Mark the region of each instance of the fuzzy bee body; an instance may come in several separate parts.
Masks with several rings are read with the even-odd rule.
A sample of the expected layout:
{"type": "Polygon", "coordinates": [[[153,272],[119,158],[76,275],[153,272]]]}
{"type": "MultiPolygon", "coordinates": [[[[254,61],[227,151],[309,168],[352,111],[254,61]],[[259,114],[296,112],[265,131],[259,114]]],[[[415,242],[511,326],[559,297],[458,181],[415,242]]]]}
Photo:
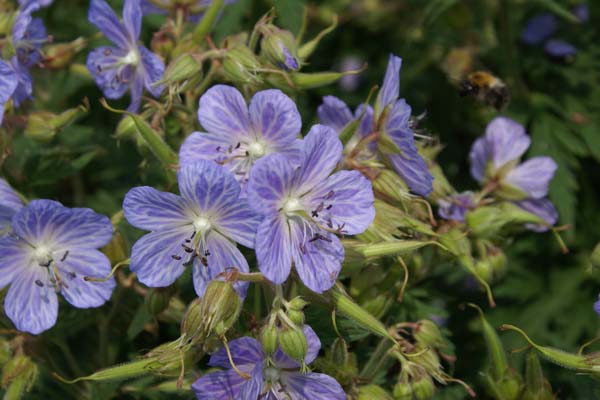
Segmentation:
{"type": "Polygon", "coordinates": [[[507,86],[502,80],[487,72],[483,71],[476,71],[469,74],[461,83],[461,87],[460,96],[471,96],[481,103],[491,106],[499,110],[504,109],[507,105],[510,99],[509,91],[507,86]]]}

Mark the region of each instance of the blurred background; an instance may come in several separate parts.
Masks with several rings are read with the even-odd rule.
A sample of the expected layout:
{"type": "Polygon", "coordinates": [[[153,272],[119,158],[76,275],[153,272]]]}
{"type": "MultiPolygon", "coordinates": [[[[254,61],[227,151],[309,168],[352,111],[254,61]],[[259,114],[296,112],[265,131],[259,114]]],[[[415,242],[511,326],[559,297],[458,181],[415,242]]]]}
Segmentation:
{"type": "MultiPolygon", "coordinates": [[[[401,92],[417,115],[424,113],[421,132],[444,146],[437,160],[458,191],[478,188],[470,176],[467,157],[471,145],[495,115],[507,115],[524,124],[533,141],[528,155],[550,155],[560,165],[549,192],[560,213],[559,225],[569,226],[562,234],[570,253],[564,255],[552,233],[519,235],[507,245],[508,271],[493,287],[497,306],[485,312],[494,327],[507,322],[522,328],[537,342],[572,351],[598,334],[599,319],[592,307],[600,289],[600,271],[590,261],[590,253],[600,238],[600,168],[600,16],[596,3],[564,0],[323,0],[240,0],[226,9],[212,35],[218,45],[230,34],[251,30],[257,20],[274,5],[277,11],[276,24],[297,34],[306,14],[306,37],[310,38],[329,25],[336,14],[340,25],[322,40],[303,71],[344,70],[369,66],[364,72],[328,86],[299,93],[296,99],[304,121],[303,133],[317,121],[316,111],[324,95],[334,94],[354,107],[366,99],[372,87],[381,83],[390,52],[402,57],[401,92]],[[487,71],[507,85],[511,100],[501,110],[461,94],[461,82],[473,71],[487,71]],[[557,22],[552,34],[535,44],[527,27],[533,17],[549,12],[557,22]],[[553,48],[547,40],[562,40],[571,46],[553,48]],[[581,4],[588,6],[586,15],[578,11],[581,4]]],[[[161,173],[156,165],[146,164],[143,151],[132,140],[116,140],[114,136],[119,116],[104,109],[98,102],[101,93],[83,67],[75,65],[67,69],[34,71],[35,101],[28,106],[33,110],[61,111],[89,100],[92,112],[60,133],[52,143],[44,145],[22,135],[1,138],[5,150],[1,173],[29,198],[53,197],[68,205],[85,205],[109,216],[119,211],[124,193],[133,186],[153,183],[161,173]]],[[[139,312],[140,300],[131,298],[103,314],[107,322],[105,338],[97,352],[86,347],[91,337],[70,329],[69,312],[78,318],[97,318],[93,312],[62,308],[58,326],[39,345],[40,351],[57,352],[57,364],[40,367],[70,376],[88,373],[97,365],[107,365],[129,354],[178,335],[176,326],[163,325],[154,332],[147,329],[148,320],[139,312]],[[95,359],[71,361],[80,352],[93,352],[95,359]]],[[[463,311],[459,306],[470,300],[485,305],[485,297],[466,283],[455,265],[441,265],[409,288],[403,312],[410,321],[422,317],[424,304],[436,304],[442,311],[458,357],[452,374],[480,388],[477,373],[485,362],[485,347],[472,311],[463,311]]],[[[79,36],[91,38],[97,30],[87,22],[88,1],[56,0],[53,5],[39,13],[55,41],[70,41],[79,36]]],[[[543,367],[558,398],[595,399],[596,381],[544,362],[543,367]]],[[[144,18],[144,43],[149,43],[166,18],[158,14],[144,18]]],[[[50,378],[34,390],[55,396],[75,396],[50,378]]],[[[514,333],[500,333],[507,350],[522,347],[524,342],[514,333]]],[[[466,395],[459,387],[439,390],[436,398],[459,399],[466,395]]],[[[175,128],[172,137],[166,129],[167,139],[176,149],[182,138],[175,128]]],[[[96,387],[97,397],[110,396],[110,384],[96,387]]],[[[522,353],[509,357],[516,367],[522,362],[522,353]]],[[[132,233],[122,240],[131,243],[141,232],[132,233]]],[[[128,99],[110,104],[125,109],[128,99]]],[[[83,51],[76,59],[83,64],[88,51],[83,51]]],[[[110,1],[118,11],[122,2],[110,1]]],[[[92,45],[103,41],[94,37],[92,45]]]]}

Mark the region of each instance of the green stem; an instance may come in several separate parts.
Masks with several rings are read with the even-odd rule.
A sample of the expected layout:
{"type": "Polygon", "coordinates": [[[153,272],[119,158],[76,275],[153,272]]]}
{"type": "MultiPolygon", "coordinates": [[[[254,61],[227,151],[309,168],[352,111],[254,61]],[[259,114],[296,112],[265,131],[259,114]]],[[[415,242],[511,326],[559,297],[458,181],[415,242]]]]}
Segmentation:
{"type": "Polygon", "coordinates": [[[392,347],[392,343],[388,340],[384,338],[385,339],[381,339],[374,351],[367,362],[364,366],[359,375],[360,378],[365,379],[369,381],[374,377],[376,373],[380,371],[383,364],[387,360],[389,351],[392,347]]]}
{"type": "Polygon", "coordinates": [[[224,4],[224,0],[213,0],[210,5],[207,9],[202,19],[195,29],[193,33],[193,42],[197,45],[201,44],[204,40],[207,35],[212,28],[215,21],[218,15],[224,4]]]}

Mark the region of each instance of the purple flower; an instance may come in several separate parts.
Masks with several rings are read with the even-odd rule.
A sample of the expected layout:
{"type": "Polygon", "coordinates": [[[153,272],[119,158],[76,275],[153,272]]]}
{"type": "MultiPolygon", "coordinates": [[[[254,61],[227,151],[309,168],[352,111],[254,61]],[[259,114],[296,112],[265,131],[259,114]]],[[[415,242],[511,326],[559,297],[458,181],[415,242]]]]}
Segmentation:
{"type": "MultiPolygon", "coordinates": [[[[342,77],[339,82],[339,86],[346,92],[353,92],[359,87],[361,79],[359,75],[355,74],[349,74],[342,77]]],[[[364,65],[364,61],[359,58],[355,56],[347,56],[342,59],[340,68],[341,72],[355,71],[360,69],[364,65]]]]}
{"type": "MultiPolygon", "coordinates": [[[[190,22],[197,23],[201,19],[204,14],[205,10],[209,7],[212,2],[212,0],[151,0],[141,0],[141,6],[143,14],[166,14],[168,11],[172,13],[178,10],[183,10],[186,14],[190,22]]],[[[239,0],[225,0],[223,5],[228,5],[236,3],[239,0]]]]}
{"type": "Polygon", "coordinates": [[[438,200],[438,205],[439,207],[438,212],[441,217],[447,220],[452,220],[462,222],[464,222],[466,213],[475,207],[474,197],[474,193],[470,191],[464,192],[452,195],[447,198],[438,200]]]}
{"type": "MultiPolygon", "coordinates": [[[[208,283],[232,267],[244,273],[249,271],[248,263],[236,246],[235,242],[250,248],[254,248],[255,234],[259,219],[245,200],[239,198],[240,186],[227,170],[212,162],[201,160],[183,165],[178,174],[180,196],[146,187],[138,187],[128,191],[123,203],[124,215],[131,225],[150,232],[137,241],[132,248],[131,261],[131,270],[136,272],[139,280],[149,287],[163,287],[172,284],[185,270],[186,266],[193,265],[193,280],[197,295],[202,296],[208,283]]],[[[234,285],[241,296],[245,295],[248,283],[238,282],[234,285]]]]}
{"type": "Polygon", "coordinates": [[[587,23],[589,20],[589,7],[587,4],[583,3],[576,6],[575,6],[572,12],[577,18],[578,19],[580,23],[587,23]]]}
{"type": "Polygon", "coordinates": [[[298,164],[300,160],[301,149],[301,141],[297,139],[301,128],[301,117],[293,101],[280,91],[275,89],[260,91],[254,95],[248,107],[241,93],[233,87],[224,85],[216,85],[207,91],[199,100],[198,118],[206,132],[194,132],[185,140],[180,149],[179,156],[181,165],[198,160],[212,160],[224,166],[233,173],[240,184],[244,193],[250,171],[257,160],[269,154],[280,153],[293,163],[298,164]]]}
{"type": "Polygon", "coordinates": [[[163,74],[165,68],[161,59],[138,42],[140,34],[142,13],[140,6],[140,0],[125,0],[123,11],[123,22],[120,21],[114,12],[104,0],[91,0],[88,16],[89,21],[101,30],[107,38],[113,42],[116,47],[104,46],[95,49],[88,54],[87,66],[94,78],[106,97],[110,99],[117,99],[122,97],[126,91],[131,90],[131,104],[127,109],[132,112],[138,112],[141,102],[141,98],[144,87],[155,97],[159,97],[163,89],[162,85],[157,85],[163,74]]]}
{"type": "MultiPolygon", "coordinates": [[[[394,149],[385,149],[383,154],[391,164],[400,177],[405,181],[412,192],[422,196],[427,196],[432,190],[433,177],[429,171],[426,162],[419,153],[414,140],[414,133],[410,125],[411,108],[404,99],[399,99],[401,58],[395,56],[391,54],[389,60],[382,87],[378,94],[374,111],[368,105],[361,105],[356,111],[354,117],[344,102],[332,96],[327,96],[317,112],[322,123],[335,129],[339,133],[351,121],[363,115],[360,125],[354,137],[347,145],[354,147],[359,139],[374,131],[376,127],[381,127],[382,133],[387,135],[393,144],[394,149]],[[363,116],[364,107],[368,107],[363,116]]],[[[377,143],[372,143],[368,148],[367,153],[374,152],[377,148],[377,143]]],[[[371,154],[362,156],[369,158],[371,154]]]]}
{"type": "MultiPolygon", "coordinates": [[[[226,400],[238,398],[252,400],[256,399],[275,400],[279,399],[310,400],[322,399],[333,400],[345,400],[346,396],[340,384],[333,378],[327,375],[318,373],[300,373],[300,363],[291,359],[279,350],[272,356],[272,361],[268,362],[261,345],[255,338],[243,337],[229,342],[233,361],[237,368],[251,377],[247,380],[232,369],[225,349],[221,349],[210,357],[209,366],[227,368],[227,370],[210,373],[203,376],[191,386],[199,400],[226,400]]],[[[320,340],[310,326],[304,324],[304,332],[308,345],[308,350],[304,360],[308,366],[317,356],[321,346],[320,340]]]]}
{"type": "Polygon", "coordinates": [[[561,39],[551,39],[546,42],[544,46],[544,50],[549,57],[553,59],[561,61],[572,62],[577,53],[576,47],[565,41],[561,39]]]}
{"type": "Polygon", "coordinates": [[[52,4],[53,0],[20,0],[18,1],[21,7],[32,4],[37,6],[39,8],[46,7],[52,4]]]}
{"type": "Polygon", "coordinates": [[[0,287],[10,286],[5,299],[4,306],[6,314],[13,322],[18,330],[38,334],[52,327],[56,322],[58,310],[58,291],[72,305],[79,308],[98,307],[105,303],[110,297],[115,285],[114,279],[110,279],[105,282],[88,282],[85,277],[104,278],[112,269],[107,257],[96,249],[107,244],[112,238],[112,226],[108,218],[98,214],[87,208],[66,208],[57,202],[49,200],[34,200],[17,212],[12,219],[13,234],[0,239],[0,287]]]}
{"type": "Polygon", "coordinates": [[[0,237],[4,236],[11,231],[11,223],[13,216],[23,207],[23,203],[18,195],[4,179],[0,178],[0,237]]]}
{"type": "Polygon", "coordinates": [[[527,198],[539,199],[545,197],[548,192],[548,187],[557,167],[556,163],[549,157],[534,157],[518,165],[520,158],[529,147],[531,142],[522,125],[506,117],[496,117],[488,125],[484,136],[476,140],[470,151],[471,174],[479,183],[492,182],[500,186],[503,196],[512,200],[521,200],[527,198]]]}
{"type": "Polygon", "coordinates": [[[370,181],[357,171],[341,171],[330,175],[342,156],[342,144],[333,130],[323,125],[315,125],[304,139],[300,167],[296,167],[288,158],[280,154],[270,155],[258,161],[251,172],[247,194],[250,205],[265,217],[258,227],[256,238],[256,252],[259,269],[272,282],[280,284],[288,278],[293,260],[298,276],[308,288],[316,292],[322,292],[334,285],[344,257],[344,248],[335,233],[353,235],[362,233],[376,216],[373,205],[374,197],[370,181]]]}
{"type": "Polygon", "coordinates": [[[594,304],[593,307],[595,312],[600,316],[600,296],[599,294],[598,299],[594,304]]]}
{"type": "Polygon", "coordinates": [[[521,39],[525,44],[532,45],[538,45],[550,37],[556,32],[558,25],[557,18],[549,12],[545,12],[534,16],[528,20],[521,34],[521,39]]]}
{"type": "Polygon", "coordinates": [[[13,68],[11,64],[7,63],[0,59],[0,127],[2,124],[5,104],[9,101],[15,90],[18,84],[17,75],[13,68]]]}
{"type": "Polygon", "coordinates": [[[526,224],[525,227],[530,230],[536,232],[546,232],[551,226],[555,225],[558,219],[558,213],[553,204],[550,200],[546,198],[540,199],[528,199],[516,202],[515,203],[524,210],[541,218],[546,223],[545,225],[539,224],[526,224]]]}

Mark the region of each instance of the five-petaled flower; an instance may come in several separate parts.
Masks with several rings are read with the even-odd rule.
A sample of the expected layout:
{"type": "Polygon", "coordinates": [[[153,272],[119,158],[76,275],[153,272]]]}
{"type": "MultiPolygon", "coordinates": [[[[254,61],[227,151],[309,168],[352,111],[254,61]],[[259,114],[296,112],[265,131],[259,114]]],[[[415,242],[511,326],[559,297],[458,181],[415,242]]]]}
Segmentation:
{"type": "MultiPolygon", "coordinates": [[[[333,378],[325,374],[317,373],[300,373],[300,363],[291,359],[279,350],[268,360],[259,342],[255,339],[248,337],[243,337],[229,342],[233,362],[239,371],[250,376],[250,380],[241,376],[232,368],[225,349],[221,349],[210,357],[209,365],[215,367],[230,368],[224,371],[219,371],[207,374],[197,380],[192,387],[198,399],[225,400],[238,398],[245,399],[257,399],[274,400],[278,399],[311,400],[319,399],[338,400],[345,400],[346,396],[340,384],[333,378]]],[[[306,364],[310,364],[317,356],[321,346],[320,340],[312,329],[305,324],[304,331],[308,346],[308,350],[304,360],[306,364]]]]}
{"type": "Polygon", "coordinates": [[[212,160],[224,166],[233,173],[242,186],[242,194],[246,193],[245,188],[251,168],[258,159],[272,153],[282,153],[291,163],[298,164],[300,157],[301,140],[297,139],[301,128],[301,117],[293,101],[280,91],[275,89],[260,91],[254,95],[248,107],[241,93],[233,87],[224,85],[216,85],[210,89],[200,98],[198,114],[199,121],[207,132],[203,133],[195,132],[190,135],[181,146],[179,156],[181,165],[201,159],[212,160]]]}
{"type": "MultiPolygon", "coordinates": [[[[178,173],[179,195],[159,191],[149,187],[138,187],[128,191],[123,204],[124,214],[129,223],[138,228],[151,231],[136,242],[132,248],[131,267],[141,282],[150,287],[164,287],[173,283],[185,270],[187,266],[193,265],[193,282],[197,293],[201,298],[209,282],[234,269],[244,273],[249,271],[248,263],[236,246],[235,242],[250,248],[254,247],[256,229],[260,219],[250,208],[246,201],[240,198],[240,187],[232,174],[212,161],[201,160],[183,165],[178,173]]],[[[234,286],[240,295],[245,296],[247,282],[236,282],[234,286]]]]}
{"type": "Polygon", "coordinates": [[[23,203],[18,195],[4,179],[0,178],[0,237],[4,236],[11,231],[11,224],[13,216],[23,207],[23,203]]]}
{"type": "Polygon", "coordinates": [[[377,149],[406,183],[411,191],[422,196],[427,196],[432,190],[433,177],[429,171],[426,162],[419,153],[414,140],[414,133],[410,124],[411,108],[404,99],[399,99],[401,58],[391,55],[390,56],[382,87],[378,94],[374,109],[367,105],[361,105],[353,116],[347,106],[340,100],[330,96],[326,98],[318,111],[321,122],[335,129],[339,132],[352,121],[362,117],[354,137],[350,142],[351,148],[366,143],[367,159],[377,149]],[[380,140],[384,134],[390,141],[380,140]],[[377,146],[368,141],[377,141],[377,146]],[[365,139],[368,135],[372,135],[372,138],[365,139]],[[363,138],[365,143],[359,143],[363,138]]]}
{"type": "Polygon", "coordinates": [[[344,249],[336,234],[354,235],[364,232],[375,216],[374,197],[370,181],[357,171],[341,171],[331,174],[342,156],[342,144],[333,129],[323,125],[315,125],[303,140],[301,166],[297,167],[281,154],[274,154],[259,160],[251,171],[247,194],[250,205],[264,217],[258,228],[256,236],[256,252],[259,269],[272,282],[280,284],[287,279],[293,261],[300,278],[307,287],[316,292],[322,292],[330,288],[337,278],[344,256],[344,249]]]}
{"type": "Polygon", "coordinates": [[[4,302],[5,313],[13,322],[18,330],[38,334],[52,327],[56,322],[58,311],[58,303],[57,292],[61,293],[69,303],[78,308],[98,307],[105,303],[111,296],[115,283],[113,278],[100,282],[87,281],[85,277],[103,278],[111,272],[110,262],[106,256],[96,249],[107,244],[111,239],[113,229],[109,219],[86,208],[68,208],[55,201],[49,200],[34,200],[14,214],[12,221],[13,234],[0,238],[0,287],[10,286],[4,302]]]}
{"type": "Polygon", "coordinates": [[[89,21],[100,29],[108,39],[114,43],[117,47],[103,46],[95,49],[89,53],[87,61],[88,68],[106,97],[110,99],[117,99],[122,97],[129,88],[131,92],[131,103],[127,110],[137,113],[141,103],[141,98],[144,87],[155,97],[160,97],[163,87],[157,83],[162,77],[165,67],[161,59],[138,42],[140,36],[142,13],[139,0],[125,0],[123,10],[123,22],[119,21],[118,17],[104,0],[91,0],[88,16],[89,21]]]}

